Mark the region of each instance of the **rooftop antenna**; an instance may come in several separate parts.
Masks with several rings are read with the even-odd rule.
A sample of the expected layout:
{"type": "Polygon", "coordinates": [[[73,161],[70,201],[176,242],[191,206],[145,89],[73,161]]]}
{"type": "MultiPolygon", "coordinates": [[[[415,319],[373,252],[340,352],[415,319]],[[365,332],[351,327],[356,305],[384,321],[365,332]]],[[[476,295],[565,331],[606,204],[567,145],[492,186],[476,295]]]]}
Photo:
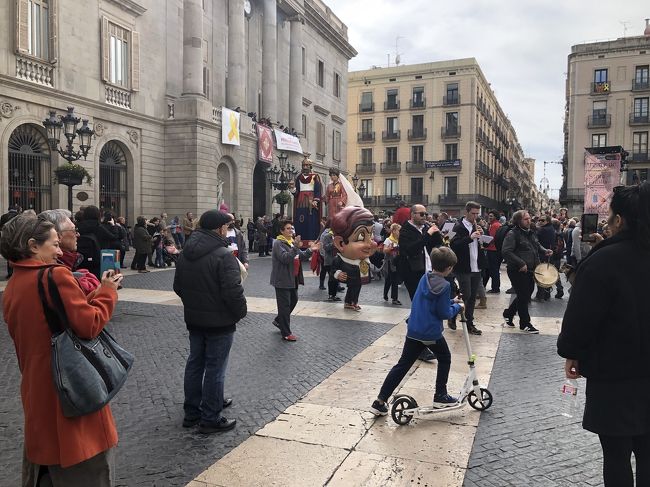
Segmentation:
{"type": "Polygon", "coordinates": [[[628,25],[632,22],[628,21],[619,21],[619,22],[623,27],[623,37],[626,37],[627,29],[628,31],[628,25]]]}

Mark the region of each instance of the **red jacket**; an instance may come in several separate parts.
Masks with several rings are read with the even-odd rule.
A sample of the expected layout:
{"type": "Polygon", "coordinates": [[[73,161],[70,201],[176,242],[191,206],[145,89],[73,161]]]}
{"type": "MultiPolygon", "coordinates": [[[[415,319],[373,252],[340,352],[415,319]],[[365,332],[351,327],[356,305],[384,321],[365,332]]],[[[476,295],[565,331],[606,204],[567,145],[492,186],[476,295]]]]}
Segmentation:
{"type": "MultiPolygon", "coordinates": [[[[50,332],[40,301],[37,283],[37,272],[48,265],[34,259],[27,259],[13,263],[14,273],[7,286],[3,298],[4,317],[14,344],[22,376],[21,391],[25,423],[25,449],[27,460],[38,465],[59,465],[66,467],[77,464],[117,445],[117,433],[109,405],[94,413],[74,418],[67,418],[63,416],[52,378],[50,332]]],[[[69,270],[61,265],[55,265],[52,272],[66,310],[70,326],[79,337],[89,339],[98,335],[111,317],[117,300],[117,292],[102,286],[87,297],[69,270]]]]}
{"type": "Polygon", "coordinates": [[[497,250],[494,239],[498,230],[501,226],[500,221],[496,220],[491,224],[490,225],[488,230],[489,236],[493,237],[493,239],[490,243],[486,248],[487,251],[497,251],[497,250]]]}

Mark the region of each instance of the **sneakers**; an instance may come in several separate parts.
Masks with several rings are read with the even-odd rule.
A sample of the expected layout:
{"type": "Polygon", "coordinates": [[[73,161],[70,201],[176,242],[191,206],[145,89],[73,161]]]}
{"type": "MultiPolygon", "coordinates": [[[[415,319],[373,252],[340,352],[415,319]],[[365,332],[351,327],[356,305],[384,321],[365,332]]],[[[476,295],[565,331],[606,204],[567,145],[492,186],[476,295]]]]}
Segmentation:
{"type": "Polygon", "coordinates": [[[236,426],[236,420],[234,419],[229,420],[222,416],[216,423],[199,423],[199,427],[198,432],[204,434],[211,434],[219,432],[223,432],[228,431],[232,429],[236,426]]]}
{"type": "Polygon", "coordinates": [[[374,414],[376,416],[383,416],[387,415],[388,411],[387,404],[385,403],[380,403],[379,400],[375,400],[372,404],[370,408],[370,412],[374,414]]]}
{"type": "Polygon", "coordinates": [[[527,324],[529,325],[520,326],[520,330],[525,333],[532,334],[539,334],[539,330],[538,330],[531,324],[527,324]]]}
{"type": "Polygon", "coordinates": [[[395,305],[402,305],[402,304],[399,300],[395,299],[396,300],[392,300],[392,304],[395,305]]]}
{"type": "Polygon", "coordinates": [[[458,398],[453,397],[448,394],[441,395],[435,394],[433,401],[433,407],[440,409],[454,406],[458,404],[458,398]]]}
{"type": "Polygon", "coordinates": [[[512,317],[509,317],[504,314],[503,315],[505,322],[505,326],[512,328],[514,328],[515,325],[512,317]]]}
{"type": "Polygon", "coordinates": [[[284,336],[281,338],[285,341],[291,342],[295,342],[297,341],[297,337],[295,335],[291,334],[290,335],[284,336]]]}
{"type": "Polygon", "coordinates": [[[341,300],[342,299],[336,296],[328,296],[327,301],[332,302],[340,302],[341,300]]]}

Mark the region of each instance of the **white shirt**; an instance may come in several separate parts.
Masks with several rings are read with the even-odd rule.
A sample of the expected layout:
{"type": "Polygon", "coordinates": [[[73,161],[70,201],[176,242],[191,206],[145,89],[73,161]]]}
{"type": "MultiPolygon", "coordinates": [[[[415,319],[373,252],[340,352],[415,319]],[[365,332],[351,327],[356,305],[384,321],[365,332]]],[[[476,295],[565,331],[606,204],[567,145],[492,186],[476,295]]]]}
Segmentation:
{"type": "MultiPolygon", "coordinates": [[[[424,247],[425,263],[425,271],[428,272],[432,272],[432,266],[429,253],[428,252],[426,246],[424,247]]],[[[410,220],[407,221],[412,225],[419,231],[423,234],[424,226],[425,225],[419,226],[416,225],[410,220]]]]}
{"type": "MultiPolygon", "coordinates": [[[[478,239],[473,239],[469,245],[470,257],[470,268],[471,272],[480,272],[478,265],[478,239]]],[[[470,235],[473,233],[473,224],[468,221],[467,219],[463,218],[463,223],[465,227],[468,231],[470,235]]]]}

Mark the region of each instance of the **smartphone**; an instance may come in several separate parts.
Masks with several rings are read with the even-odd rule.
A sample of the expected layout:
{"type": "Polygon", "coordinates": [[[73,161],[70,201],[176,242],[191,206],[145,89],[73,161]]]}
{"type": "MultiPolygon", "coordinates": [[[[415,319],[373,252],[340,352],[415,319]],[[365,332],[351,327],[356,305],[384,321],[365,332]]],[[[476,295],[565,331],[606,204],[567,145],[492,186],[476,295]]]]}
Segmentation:
{"type": "Polygon", "coordinates": [[[117,250],[103,249],[101,252],[101,259],[100,276],[104,274],[104,272],[110,270],[116,272],[119,267],[119,258],[117,250]],[[116,261],[117,263],[117,269],[116,266],[116,261]]]}
{"type": "Polygon", "coordinates": [[[584,242],[594,242],[595,240],[594,234],[597,233],[599,214],[583,214],[581,218],[581,240],[584,242]]]}

